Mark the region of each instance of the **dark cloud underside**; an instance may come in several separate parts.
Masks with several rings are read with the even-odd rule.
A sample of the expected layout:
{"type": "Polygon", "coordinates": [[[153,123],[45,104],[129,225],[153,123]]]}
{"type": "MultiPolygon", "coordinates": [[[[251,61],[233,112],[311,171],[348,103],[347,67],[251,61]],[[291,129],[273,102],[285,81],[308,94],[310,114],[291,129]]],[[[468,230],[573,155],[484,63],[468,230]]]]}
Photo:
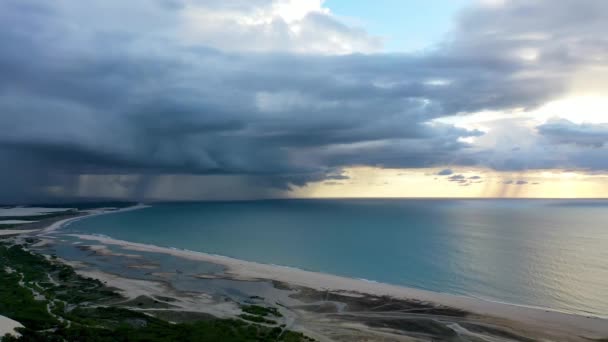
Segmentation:
{"type": "MultiPolygon", "coordinates": [[[[493,166],[461,139],[483,133],[431,122],[435,118],[461,113],[518,108],[532,108],[563,94],[571,73],[584,64],[605,62],[606,43],[598,33],[608,28],[599,15],[608,13],[604,1],[516,2],[499,9],[481,7],[464,12],[452,37],[432,51],[424,54],[331,54],[320,50],[334,48],[327,40],[328,32],[361,49],[375,48],[378,42],[361,30],[352,28],[323,13],[310,14],[299,21],[303,33],[297,36],[286,34],[286,23],[278,19],[249,31],[231,20],[214,22],[197,29],[184,24],[186,12],[244,14],[270,5],[272,0],[240,1],[93,1],[86,5],[79,1],[4,0],[0,4],[0,151],[2,200],[25,200],[55,189],[60,196],[77,195],[83,175],[115,176],[138,175],[124,185],[127,197],[143,196],[143,188],[168,175],[204,175],[235,177],[234,198],[245,183],[253,183],[261,195],[316,180],[335,178],[343,167],[362,165],[405,168],[450,165],[493,166]],[[532,45],[537,59],[532,61],[520,57],[532,45]],[[261,46],[248,46],[256,36],[261,46]],[[583,26],[576,15],[587,15],[583,26]]],[[[604,145],[605,131],[593,131],[588,139],[586,128],[577,128],[571,137],[577,144],[604,145]]],[[[544,135],[571,128],[553,123],[538,129],[544,135]]]]}

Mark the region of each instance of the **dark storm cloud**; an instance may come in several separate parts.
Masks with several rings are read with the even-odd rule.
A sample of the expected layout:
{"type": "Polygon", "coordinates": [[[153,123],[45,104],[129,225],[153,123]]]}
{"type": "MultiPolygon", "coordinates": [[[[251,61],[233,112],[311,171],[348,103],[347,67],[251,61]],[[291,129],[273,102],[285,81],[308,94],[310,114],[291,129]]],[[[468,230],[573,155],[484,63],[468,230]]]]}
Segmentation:
{"type": "Polygon", "coordinates": [[[437,175],[444,176],[452,175],[454,173],[452,169],[444,169],[442,170],[437,173],[437,175]]]}
{"type": "MultiPolygon", "coordinates": [[[[3,196],[7,199],[28,198],[42,190],[77,193],[80,175],[139,175],[140,184],[131,188],[149,187],[161,175],[239,175],[267,187],[283,189],[321,179],[342,179],[340,168],[359,165],[386,167],[428,167],[444,165],[490,165],[482,158],[475,158],[461,138],[482,135],[475,131],[430,122],[435,118],[466,112],[534,107],[563,93],[571,72],[584,63],[602,63],[606,45],[596,34],[607,27],[596,13],[606,13],[606,5],[593,1],[533,2],[516,1],[502,8],[476,8],[464,13],[450,40],[426,54],[299,54],[299,48],[331,47],[326,38],[333,35],[354,46],[373,47],[377,42],[359,29],[351,28],[322,13],[310,13],[300,21],[303,33],[296,38],[285,34],[288,23],[278,20],[250,30],[232,19],[227,27],[184,28],[184,15],[196,5],[205,13],[227,13],[236,16],[271,4],[271,0],[241,1],[93,1],[85,3],[69,0],[50,2],[30,0],[6,0],[0,3],[0,155],[3,196]],[[522,59],[521,54],[533,45],[537,60],[522,59]],[[590,11],[591,19],[577,20],[577,16],[590,11]],[[247,46],[255,41],[261,46],[247,46]]],[[[129,194],[146,193],[135,189],[129,194]]]]}

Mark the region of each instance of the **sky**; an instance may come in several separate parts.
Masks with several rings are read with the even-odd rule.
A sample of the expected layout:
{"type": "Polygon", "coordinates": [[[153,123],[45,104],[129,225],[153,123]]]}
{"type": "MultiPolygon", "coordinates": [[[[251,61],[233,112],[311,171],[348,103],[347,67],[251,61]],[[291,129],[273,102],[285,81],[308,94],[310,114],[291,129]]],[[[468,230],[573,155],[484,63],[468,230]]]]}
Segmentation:
{"type": "Polygon", "coordinates": [[[369,32],[382,38],[383,42],[382,52],[415,52],[419,50],[432,48],[434,44],[441,41],[444,37],[453,27],[455,23],[454,19],[460,11],[473,4],[474,0],[384,0],[379,2],[371,1],[328,0],[323,4],[332,11],[330,12],[344,22],[363,27],[369,32]]]}
{"type": "Polygon", "coordinates": [[[66,0],[2,0],[0,8],[0,203],[24,203],[103,198],[147,201],[162,200],[215,200],[308,197],[495,197],[574,198],[608,196],[608,42],[608,2],[601,0],[430,0],[426,1],[264,0],[66,0]]]}

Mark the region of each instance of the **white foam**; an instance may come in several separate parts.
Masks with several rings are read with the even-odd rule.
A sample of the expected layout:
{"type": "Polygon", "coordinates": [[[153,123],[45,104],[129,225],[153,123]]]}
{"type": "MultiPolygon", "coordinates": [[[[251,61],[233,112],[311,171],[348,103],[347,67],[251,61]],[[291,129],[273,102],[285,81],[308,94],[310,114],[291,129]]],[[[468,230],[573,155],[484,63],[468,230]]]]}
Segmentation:
{"type": "Polygon", "coordinates": [[[365,278],[356,278],[356,279],[366,282],[374,284],[379,284],[380,282],[374,280],[370,280],[365,278]]]}

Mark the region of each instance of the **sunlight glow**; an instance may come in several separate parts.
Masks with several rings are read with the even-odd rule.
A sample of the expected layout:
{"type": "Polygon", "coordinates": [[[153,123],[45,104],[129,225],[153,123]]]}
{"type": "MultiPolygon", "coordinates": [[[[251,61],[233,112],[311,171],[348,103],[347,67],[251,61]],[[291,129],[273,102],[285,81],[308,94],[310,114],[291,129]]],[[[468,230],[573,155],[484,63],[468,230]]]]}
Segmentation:
{"type": "Polygon", "coordinates": [[[561,99],[556,101],[550,102],[536,111],[530,114],[535,118],[542,121],[556,117],[569,120],[575,123],[608,123],[608,97],[604,97],[597,95],[582,95],[561,99]]]}
{"type": "Polygon", "coordinates": [[[383,197],[387,198],[410,197],[492,198],[604,198],[608,192],[608,175],[593,175],[561,170],[547,170],[520,172],[501,172],[479,168],[461,169],[455,168],[452,174],[442,176],[438,174],[442,168],[414,169],[386,169],[370,167],[354,167],[343,170],[348,179],[310,183],[301,187],[294,187],[289,196],[298,197],[328,198],[357,197],[383,197]]]}

